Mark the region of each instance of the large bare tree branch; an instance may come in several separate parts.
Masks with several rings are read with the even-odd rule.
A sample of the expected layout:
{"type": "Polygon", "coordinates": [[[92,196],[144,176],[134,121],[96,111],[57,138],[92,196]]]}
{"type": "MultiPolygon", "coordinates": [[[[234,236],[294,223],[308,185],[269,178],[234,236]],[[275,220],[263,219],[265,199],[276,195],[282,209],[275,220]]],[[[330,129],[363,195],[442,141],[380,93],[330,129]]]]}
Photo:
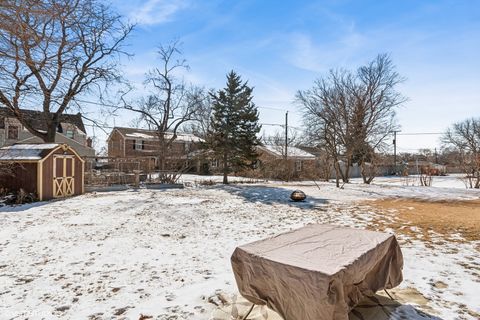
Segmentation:
{"type": "Polygon", "coordinates": [[[124,24],[121,17],[115,13],[100,0],[3,0],[0,5],[0,105],[7,107],[30,132],[45,141],[53,142],[61,116],[78,96],[109,85],[119,79],[119,57],[126,54],[121,47],[134,26],[124,24]],[[22,117],[21,109],[36,109],[41,108],[47,132],[43,132],[34,127],[30,120],[22,117]]]}

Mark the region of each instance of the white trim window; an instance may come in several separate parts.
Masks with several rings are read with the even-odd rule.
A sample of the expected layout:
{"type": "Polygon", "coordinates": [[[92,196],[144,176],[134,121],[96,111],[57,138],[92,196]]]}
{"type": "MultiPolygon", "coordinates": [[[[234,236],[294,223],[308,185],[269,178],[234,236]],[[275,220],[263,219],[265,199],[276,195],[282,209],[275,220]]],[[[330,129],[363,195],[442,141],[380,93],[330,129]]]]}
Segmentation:
{"type": "Polygon", "coordinates": [[[143,150],[144,148],[144,141],[142,140],[135,140],[134,147],[135,150],[143,150]]]}
{"type": "Polygon", "coordinates": [[[303,164],[302,160],[296,160],[295,163],[295,171],[299,172],[302,171],[303,167],[303,164]]]}

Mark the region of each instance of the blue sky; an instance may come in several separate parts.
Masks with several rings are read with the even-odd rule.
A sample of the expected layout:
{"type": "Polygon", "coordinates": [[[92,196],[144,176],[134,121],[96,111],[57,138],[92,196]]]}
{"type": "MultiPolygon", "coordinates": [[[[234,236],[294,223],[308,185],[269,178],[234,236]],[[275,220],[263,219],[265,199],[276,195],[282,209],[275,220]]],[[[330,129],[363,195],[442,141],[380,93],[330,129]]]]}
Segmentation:
{"type": "MultiPolygon", "coordinates": [[[[333,68],[341,67],[353,69],[371,60],[379,53],[389,53],[399,72],[407,81],[398,88],[410,99],[398,112],[398,119],[404,133],[423,132],[442,132],[453,122],[480,115],[480,1],[411,1],[407,0],[389,1],[332,0],[328,1],[239,1],[143,0],[127,1],[115,0],[112,7],[138,25],[129,40],[129,50],[136,55],[132,59],[123,61],[124,75],[141,89],[144,73],[157,64],[155,51],[159,44],[178,39],[183,43],[182,49],[191,69],[184,75],[186,80],[208,88],[223,88],[227,71],[234,69],[254,87],[255,102],[260,107],[270,107],[288,110],[292,126],[301,126],[301,110],[294,102],[295,91],[312,87],[314,80],[333,68]]],[[[398,136],[399,151],[409,151],[419,148],[439,147],[438,135],[406,136],[398,136]]],[[[260,108],[261,123],[283,123],[284,111],[260,108]]],[[[129,116],[115,118],[115,125],[129,124],[129,116]]],[[[270,134],[276,127],[264,126],[270,134]]]]}

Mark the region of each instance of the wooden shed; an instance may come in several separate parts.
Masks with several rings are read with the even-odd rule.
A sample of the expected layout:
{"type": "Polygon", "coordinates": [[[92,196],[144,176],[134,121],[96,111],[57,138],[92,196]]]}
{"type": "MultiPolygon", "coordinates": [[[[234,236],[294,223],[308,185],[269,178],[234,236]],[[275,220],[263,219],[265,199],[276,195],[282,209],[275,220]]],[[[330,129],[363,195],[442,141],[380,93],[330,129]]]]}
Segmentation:
{"type": "Polygon", "coordinates": [[[12,191],[17,191],[21,188],[27,192],[31,192],[36,194],[39,200],[46,200],[82,194],[84,191],[84,161],[72,148],[65,144],[48,143],[50,144],[19,144],[7,147],[0,148],[0,164],[7,165],[11,174],[6,174],[0,175],[0,187],[7,188],[12,191]]]}

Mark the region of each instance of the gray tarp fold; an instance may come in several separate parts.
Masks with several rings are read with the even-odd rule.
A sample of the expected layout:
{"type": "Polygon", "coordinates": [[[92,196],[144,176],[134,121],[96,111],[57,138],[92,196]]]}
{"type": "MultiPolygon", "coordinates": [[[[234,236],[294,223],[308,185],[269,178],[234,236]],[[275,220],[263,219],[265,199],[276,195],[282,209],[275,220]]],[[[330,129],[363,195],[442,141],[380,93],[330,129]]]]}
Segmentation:
{"type": "Polygon", "coordinates": [[[278,313],[286,320],[341,320],[348,319],[348,312],[366,295],[373,295],[376,291],[397,286],[402,280],[403,257],[395,236],[391,234],[336,226],[315,224],[236,248],[231,258],[233,270],[240,293],[252,303],[266,305],[278,313]]]}

